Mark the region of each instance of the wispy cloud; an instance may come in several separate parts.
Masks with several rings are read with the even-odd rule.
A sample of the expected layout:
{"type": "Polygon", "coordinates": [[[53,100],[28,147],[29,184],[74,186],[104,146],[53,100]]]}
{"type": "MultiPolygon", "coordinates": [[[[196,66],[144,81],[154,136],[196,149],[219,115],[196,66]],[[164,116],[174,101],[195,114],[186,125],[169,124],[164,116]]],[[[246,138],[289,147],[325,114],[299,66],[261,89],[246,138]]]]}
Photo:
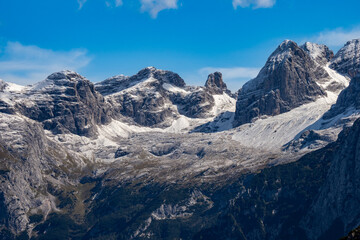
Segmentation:
{"type": "Polygon", "coordinates": [[[200,68],[199,73],[203,76],[204,76],[217,71],[222,73],[224,78],[225,79],[229,79],[252,78],[256,77],[260,70],[259,68],[252,68],[240,67],[226,68],[206,67],[201,69],[200,68]]]}
{"type": "Polygon", "coordinates": [[[233,0],[232,2],[234,9],[237,9],[239,7],[244,8],[249,7],[253,7],[254,9],[261,8],[270,8],[275,5],[276,1],[277,0],[233,0]]]}
{"type": "Polygon", "coordinates": [[[109,7],[118,7],[123,5],[123,1],[121,0],[117,0],[113,1],[114,0],[110,1],[105,1],[106,6],[109,7]]]}
{"type": "MultiPolygon", "coordinates": [[[[144,12],[148,12],[152,18],[157,18],[158,13],[164,10],[169,9],[177,9],[178,7],[178,0],[139,0],[141,4],[141,11],[144,12]]],[[[118,7],[123,5],[123,0],[106,0],[105,3],[107,7],[118,7]]],[[[79,9],[82,9],[83,5],[88,1],[86,0],[77,0],[77,1],[79,5],[79,9]]]]}
{"type": "Polygon", "coordinates": [[[148,12],[152,18],[156,18],[159,12],[168,9],[177,9],[178,7],[178,0],[140,0],[141,2],[141,11],[146,12],[148,12]]]}
{"type": "Polygon", "coordinates": [[[319,33],[312,37],[306,39],[305,41],[309,41],[324,44],[329,46],[336,47],[344,45],[347,41],[358,38],[360,38],[360,26],[359,26],[354,27],[354,28],[346,30],[342,28],[338,28],[336,29],[323,31],[319,33]]]}
{"type": "Polygon", "coordinates": [[[79,49],[67,51],[56,51],[40,48],[36,46],[25,46],[18,42],[8,42],[4,49],[4,51],[0,53],[0,76],[3,80],[23,84],[30,84],[44,79],[48,75],[53,72],[68,69],[76,71],[88,65],[91,59],[88,55],[86,50],[79,49]]]}
{"type": "Polygon", "coordinates": [[[83,5],[88,1],[86,0],[77,0],[77,1],[79,5],[79,9],[82,9],[83,5]]]}

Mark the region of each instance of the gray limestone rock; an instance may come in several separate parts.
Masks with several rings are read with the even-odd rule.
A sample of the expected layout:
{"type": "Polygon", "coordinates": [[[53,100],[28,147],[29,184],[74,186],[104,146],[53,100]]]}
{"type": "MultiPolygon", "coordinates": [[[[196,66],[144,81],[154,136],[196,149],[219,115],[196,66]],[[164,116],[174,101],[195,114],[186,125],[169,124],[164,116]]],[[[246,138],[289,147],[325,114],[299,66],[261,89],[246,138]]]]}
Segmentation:
{"type": "Polygon", "coordinates": [[[360,74],[351,79],[349,86],[340,93],[337,100],[336,104],[333,105],[329,111],[324,114],[323,118],[325,119],[329,119],[334,117],[347,111],[357,110],[360,109],[360,74]]]}
{"type": "Polygon", "coordinates": [[[332,59],[330,67],[343,74],[347,74],[351,77],[355,77],[356,75],[360,73],[360,39],[355,39],[350,41],[349,41],[338,51],[333,59],[332,59]]]}
{"type": "Polygon", "coordinates": [[[85,136],[94,136],[97,134],[96,129],[96,125],[101,124],[105,124],[109,122],[111,118],[111,112],[109,106],[105,101],[102,95],[97,92],[93,84],[85,78],[74,72],[68,71],[63,71],[52,74],[45,80],[32,86],[25,94],[27,98],[34,103],[28,104],[26,99],[17,104],[17,109],[24,115],[32,119],[43,123],[45,129],[57,133],[61,133],[70,132],[74,134],[85,136]]]}
{"type": "Polygon", "coordinates": [[[307,42],[304,45],[300,46],[303,49],[311,56],[314,61],[321,65],[325,65],[331,61],[334,56],[334,55],[333,51],[329,49],[326,45],[319,44],[307,42]]]}
{"type": "Polygon", "coordinates": [[[321,189],[317,198],[313,203],[302,223],[307,232],[309,239],[317,239],[330,229],[346,233],[355,227],[359,225],[360,207],[359,201],[360,197],[360,156],[359,152],[360,146],[360,120],[357,120],[351,128],[343,131],[340,135],[338,141],[341,147],[334,153],[330,168],[325,182],[321,189]]]}
{"type": "Polygon", "coordinates": [[[235,121],[236,126],[253,121],[264,115],[272,116],[289,111],[305,103],[314,101],[320,96],[326,96],[325,91],[316,82],[329,77],[325,70],[314,61],[310,55],[301,48],[294,42],[287,40],[281,44],[269,58],[257,77],[245,84],[239,92],[236,108],[235,121]]]}

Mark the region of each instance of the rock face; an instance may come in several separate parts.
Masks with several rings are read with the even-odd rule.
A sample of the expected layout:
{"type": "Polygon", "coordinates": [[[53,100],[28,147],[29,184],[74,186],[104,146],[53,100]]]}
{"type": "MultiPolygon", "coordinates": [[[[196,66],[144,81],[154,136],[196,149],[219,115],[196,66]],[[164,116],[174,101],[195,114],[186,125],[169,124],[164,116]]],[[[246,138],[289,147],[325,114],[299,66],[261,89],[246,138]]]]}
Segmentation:
{"type": "Polygon", "coordinates": [[[145,126],[155,127],[168,126],[167,119],[172,118],[176,118],[176,109],[174,108],[169,96],[169,92],[166,89],[166,87],[180,90],[179,95],[186,94],[186,91],[182,89],[185,85],[184,80],[178,75],[169,71],[158,70],[152,67],[149,67],[142,70],[137,74],[131,77],[125,77],[123,76],[110,78],[100,83],[96,84],[96,89],[107,98],[108,102],[111,104],[115,114],[128,117],[138,124],[145,126]]]}
{"type": "Polygon", "coordinates": [[[337,115],[347,112],[351,112],[351,111],[360,109],[360,97],[359,93],[360,89],[360,74],[352,78],[348,87],[341,92],[337,100],[337,101],[326,114],[325,113],[323,119],[329,119],[334,117],[337,115]]]}
{"type": "Polygon", "coordinates": [[[177,74],[171,71],[167,71],[159,70],[153,67],[149,67],[139,71],[136,75],[130,77],[122,75],[112,77],[105,80],[101,82],[96,84],[96,90],[105,96],[110,95],[114,93],[117,93],[125,89],[127,89],[141,82],[150,78],[151,77],[158,80],[160,84],[168,83],[177,87],[185,87],[185,83],[183,79],[177,74]]]}
{"type": "Polygon", "coordinates": [[[357,120],[351,129],[345,130],[340,136],[338,141],[341,147],[335,153],[325,182],[321,189],[317,199],[312,205],[303,221],[304,226],[310,239],[317,239],[328,230],[342,234],[342,235],[359,225],[360,207],[359,203],[360,195],[360,155],[359,151],[360,147],[360,120],[357,120]]]}
{"type": "Polygon", "coordinates": [[[347,42],[343,48],[339,50],[339,51],[334,58],[330,66],[336,70],[351,77],[351,80],[349,86],[341,92],[339,96],[335,105],[324,115],[324,119],[328,119],[334,117],[339,114],[349,112],[360,109],[360,99],[359,95],[360,87],[360,39],[358,39],[347,42]]]}
{"type": "Polygon", "coordinates": [[[236,109],[235,120],[235,126],[250,122],[264,115],[272,116],[286,112],[301,105],[315,100],[320,96],[326,95],[323,89],[316,82],[329,77],[326,71],[314,61],[306,51],[301,48],[294,42],[287,40],[281,44],[269,58],[257,77],[245,84],[239,92],[236,109]]]}
{"type": "MultiPolygon", "coordinates": [[[[3,219],[5,214],[6,224],[12,232],[18,233],[25,230],[29,230],[29,216],[36,214],[40,214],[45,216],[51,211],[56,210],[56,205],[52,196],[47,186],[56,182],[70,186],[68,179],[69,169],[73,170],[77,169],[73,162],[79,160],[75,155],[69,156],[67,150],[46,138],[45,132],[41,123],[37,123],[28,119],[25,120],[17,115],[0,114],[1,124],[0,129],[1,133],[0,142],[0,193],[0,203],[1,207],[0,214],[0,219],[3,219]]],[[[3,239],[13,239],[6,237],[0,237],[3,239]]]]}
{"type": "Polygon", "coordinates": [[[96,90],[103,94],[111,105],[114,110],[115,115],[128,117],[138,124],[143,126],[164,128],[171,126],[172,122],[182,115],[191,118],[204,118],[212,116],[211,110],[214,108],[215,102],[214,95],[227,93],[230,97],[231,93],[226,87],[226,84],[223,82],[221,73],[210,74],[204,87],[188,87],[179,75],[170,71],[159,70],[153,67],[149,67],[142,70],[137,74],[131,77],[117,76],[96,84],[96,90]]]}
{"type": "MultiPolygon", "coordinates": [[[[321,117],[330,107],[340,90],[329,91],[332,80],[347,87],[347,78],[328,67],[333,55],[326,46],[308,43],[300,47],[290,41],[285,41],[270,57],[258,77],[247,84],[240,90],[236,120],[240,123],[252,121],[264,115],[275,115],[325,96],[325,88],[329,96],[306,106],[302,106],[286,114],[232,129],[235,116],[235,100],[228,91],[220,73],[210,74],[204,87],[188,87],[178,74],[149,67],[132,76],[115,76],[95,85],[75,72],[65,71],[52,74],[44,81],[34,85],[23,87],[0,81],[0,239],[233,239],[270,240],[307,239],[312,240],[337,239],[360,224],[360,119],[337,135],[341,128],[333,123],[339,118],[324,121],[321,117]],[[296,135],[300,137],[286,145],[289,151],[280,151],[281,146],[296,135]],[[271,142],[275,148],[264,148],[264,141],[271,142]],[[175,131],[185,125],[184,131],[175,131]],[[159,127],[163,129],[152,129],[147,127],[159,127]],[[195,126],[201,126],[197,133],[195,126]]],[[[360,78],[356,74],[331,111],[342,114],[349,109],[360,109],[360,78]]],[[[355,65],[344,72],[348,74],[356,72],[357,61],[352,61],[355,65]]]]}
{"type": "Polygon", "coordinates": [[[350,232],[346,237],[341,238],[341,240],[359,240],[360,238],[360,226],[350,232]]]}
{"type": "Polygon", "coordinates": [[[347,74],[351,77],[355,77],[356,75],[360,73],[360,39],[355,39],[351,41],[349,41],[345,44],[343,48],[340,49],[333,59],[331,63],[330,67],[341,73],[346,74],[347,74]]]}
{"type": "Polygon", "coordinates": [[[254,240],[269,239],[307,239],[311,240],[338,239],[359,225],[360,207],[358,200],[360,196],[360,156],[359,152],[360,146],[360,120],[357,120],[352,127],[343,131],[338,140],[317,151],[307,154],[295,162],[262,170],[259,174],[246,176],[236,184],[223,189],[223,194],[233,191],[237,192],[236,196],[230,200],[228,205],[212,225],[212,227],[203,229],[196,235],[196,239],[250,239],[254,240]]]}
{"type": "Polygon", "coordinates": [[[315,61],[319,64],[321,65],[325,65],[331,61],[334,56],[334,54],[332,50],[331,50],[325,45],[318,44],[314,43],[306,42],[305,44],[300,47],[305,50],[313,59],[315,61]]]}
{"type": "Polygon", "coordinates": [[[229,94],[231,94],[231,93],[227,88],[227,86],[223,80],[222,75],[222,73],[218,72],[216,72],[209,75],[207,80],[205,84],[206,89],[212,94],[222,94],[225,92],[229,94]]]}
{"type": "Polygon", "coordinates": [[[183,98],[178,98],[173,102],[181,106],[179,112],[184,115],[191,118],[204,118],[208,116],[208,112],[213,108],[215,103],[212,94],[207,91],[202,89],[198,89],[183,98]]]}
{"type": "Polygon", "coordinates": [[[108,123],[111,115],[109,107],[106,103],[102,95],[95,91],[94,85],[88,80],[76,73],[71,71],[63,71],[52,74],[45,80],[31,87],[24,95],[33,102],[29,102],[26,100],[21,101],[17,106],[20,112],[31,119],[41,122],[46,130],[49,130],[56,134],[69,132],[83,136],[92,136],[96,135],[96,125],[108,123]]]}

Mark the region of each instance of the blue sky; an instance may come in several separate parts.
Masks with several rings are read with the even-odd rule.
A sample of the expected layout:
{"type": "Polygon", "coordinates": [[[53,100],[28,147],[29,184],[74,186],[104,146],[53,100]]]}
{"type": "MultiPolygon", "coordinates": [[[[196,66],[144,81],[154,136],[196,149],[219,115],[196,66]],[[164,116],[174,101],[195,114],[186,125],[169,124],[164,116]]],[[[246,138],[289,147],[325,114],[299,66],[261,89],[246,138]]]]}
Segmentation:
{"type": "Polygon", "coordinates": [[[186,0],[27,0],[0,0],[0,79],[25,85],[40,81],[52,72],[67,69],[75,70],[95,82],[117,74],[131,75],[147,66],[154,66],[160,69],[171,70],[180,74],[189,85],[203,85],[208,73],[217,70],[222,71],[226,82],[232,90],[237,90],[243,83],[256,75],[258,71],[264,64],[267,58],[282,40],[291,39],[301,43],[309,41],[327,44],[332,49],[336,51],[348,40],[360,37],[359,0],[186,0]]]}

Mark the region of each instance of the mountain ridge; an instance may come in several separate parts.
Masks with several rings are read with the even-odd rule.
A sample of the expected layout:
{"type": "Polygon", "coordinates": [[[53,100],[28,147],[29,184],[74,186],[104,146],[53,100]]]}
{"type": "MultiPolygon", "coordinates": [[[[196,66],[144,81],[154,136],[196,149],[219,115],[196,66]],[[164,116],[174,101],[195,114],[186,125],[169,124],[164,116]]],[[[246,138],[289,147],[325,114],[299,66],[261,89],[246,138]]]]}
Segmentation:
{"type": "MultiPolygon", "coordinates": [[[[84,77],[72,71],[63,71],[52,74],[42,82],[26,87],[0,81],[0,190],[0,238],[45,238],[96,239],[101,237],[131,239],[162,238],[165,231],[168,237],[189,239],[216,236],[225,236],[252,239],[288,239],[299,234],[300,238],[318,239],[322,236],[332,236],[329,232],[338,221],[339,213],[331,215],[323,195],[330,194],[342,204],[348,200],[336,196],[351,194],[339,186],[331,187],[343,176],[357,176],[357,168],[348,167],[357,163],[357,155],[346,154],[357,148],[360,109],[355,108],[359,91],[357,75],[350,77],[358,68],[356,54],[339,57],[357,49],[348,44],[334,56],[327,46],[309,43],[299,46],[289,39],[280,44],[268,60],[258,78],[244,86],[236,100],[218,72],[209,75],[203,86],[188,86],[178,74],[149,67],[130,77],[119,75],[94,84],[84,77]],[[327,221],[310,222],[312,214],[319,214],[327,221]],[[303,216],[293,221],[286,220],[295,216],[303,216]],[[250,114],[256,107],[260,110],[254,115],[250,114]],[[315,230],[310,227],[315,224],[321,224],[315,230]],[[269,99],[276,104],[267,106],[269,99]],[[297,90],[290,99],[286,96],[297,90]],[[333,67],[337,59],[342,62],[333,67]],[[303,179],[314,179],[310,183],[303,179]],[[207,230],[214,235],[206,235],[207,230]],[[277,71],[284,74],[272,74],[277,71]]],[[[336,228],[336,236],[341,236],[356,226],[354,219],[342,219],[343,229],[336,228]]],[[[360,216],[356,207],[349,209],[360,216]]]]}

